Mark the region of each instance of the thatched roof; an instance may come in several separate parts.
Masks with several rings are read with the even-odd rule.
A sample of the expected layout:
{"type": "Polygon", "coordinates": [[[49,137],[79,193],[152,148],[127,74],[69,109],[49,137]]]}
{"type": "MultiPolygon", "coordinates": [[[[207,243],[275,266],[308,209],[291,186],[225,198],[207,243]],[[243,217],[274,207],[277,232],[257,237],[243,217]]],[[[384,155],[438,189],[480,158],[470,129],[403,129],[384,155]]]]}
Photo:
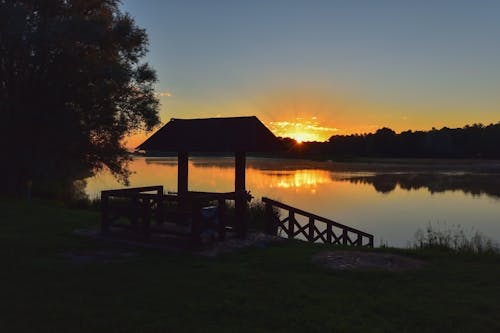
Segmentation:
{"type": "Polygon", "coordinates": [[[136,148],[140,150],[168,152],[176,152],[180,151],[193,152],[268,152],[276,150],[279,144],[275,135],[255,116],[248,117],[213,118],[197,119],[172,119],[144,142],[136,148]]]}

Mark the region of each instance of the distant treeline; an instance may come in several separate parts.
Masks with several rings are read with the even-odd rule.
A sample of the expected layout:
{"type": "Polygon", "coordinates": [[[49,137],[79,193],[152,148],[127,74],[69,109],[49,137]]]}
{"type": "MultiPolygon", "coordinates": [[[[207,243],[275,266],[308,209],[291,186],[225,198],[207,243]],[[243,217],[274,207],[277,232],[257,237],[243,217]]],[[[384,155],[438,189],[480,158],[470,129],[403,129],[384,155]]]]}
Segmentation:
{"type": "Polygon", "coordinates": [[[431,158],[500,158],[500,123],[485,126],[481,124],[468,125],[462,128],[451,128],[433,129],[429,131],[413,131],[409,130],[398,134],[390,128],[383,128],[369,134],[334,135],[326,142],[308,142],[297,145],[293,139],[286,138],[282,139],[287,154],[299,156],[333,156],[388,157],[431,158]]]}

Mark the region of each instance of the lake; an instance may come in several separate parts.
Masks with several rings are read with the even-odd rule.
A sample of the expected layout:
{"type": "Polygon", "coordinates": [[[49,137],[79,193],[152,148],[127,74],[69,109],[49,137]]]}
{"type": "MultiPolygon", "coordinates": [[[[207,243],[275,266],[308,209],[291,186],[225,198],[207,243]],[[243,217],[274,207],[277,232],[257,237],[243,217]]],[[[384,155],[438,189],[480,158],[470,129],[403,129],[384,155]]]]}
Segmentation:
{"type": "MultiPolygon", "coordinates": [[[[256,201],[265,196],[370,233],[375,235],[375,246],[383,244],[405,248],[413,242],[415,233],[419,229],[425,229],[430,222],[436,229],[454,229],[459,227],[468,234],[478,231],[496,242],[500,241],[500,166],[497,162],[479,163],[435,162],[431,160],[420,165],[391,163],[342,163],[248,157],[247,162],[246,185],[256,201]]],[[[230,157],[194,157],[189,160],[189,189],[197,191],[229,192],[234,190],[234,159],[230,157]]],[[[163,185],[166,191],[176,191],[177,181],[177,157],[149,158],[135,156],[129,167],[134,173],[130,178],[130,186],[163,185]]],[[[91,197],[97,197],[101,190],[123,187],[108,172],[103,172],[87,180],[86,192],[91,197]]]]}

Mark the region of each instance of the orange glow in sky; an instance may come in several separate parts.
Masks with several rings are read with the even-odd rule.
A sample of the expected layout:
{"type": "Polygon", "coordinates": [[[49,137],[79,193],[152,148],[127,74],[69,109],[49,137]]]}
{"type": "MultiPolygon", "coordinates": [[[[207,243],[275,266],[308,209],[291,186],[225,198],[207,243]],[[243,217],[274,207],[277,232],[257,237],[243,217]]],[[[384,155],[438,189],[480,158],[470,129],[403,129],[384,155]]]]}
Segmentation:
{"type": "MultiPolygon", "coordinates": [[[[156,1],[153,7],[145,1],[122,0],[120,7],[131,15],[140,27],[148,32],[151,48],[146,59],[157,72],[156,95],[161,102],[160,117],[165,125],[170,118],[197,118],[247,116],[255,115],[278,136],[294,138],[299,141],[323,141],[334,135],[373,133],[379,128],[388,127],[397,132],[447,127],[455,128],[476,123],[488,124],[500,121],[500,45],[498,41],[500,1],[446,1],[413,1],[411,6],[396,5],[397,1],[316,1],[314,7],[307,1],[296,1],[290,6],[287,1],[201,1],[195,7],[189,0],[156,1]]],[[[128,148],[136,146],[153,133],[143,133],[126,139],[128,148]]]]}
{"type": "MultiPolygon", "coordinates": [[[[277,137],[286,137],[295,139],[298,143],[310,141],[325,142],[333,135],[373,133],[379,128],[388,127],[398,132],[409,130],[429,130],[433,127],[440,128],[445,126],[454,128],[477,122],[478,114],[484,123],[496,123],[499,115],[491,114],[469,113],[459,107],[454,107],[450,109],[436,107],[432,109],[422,103],[404,107],[397,105],[371,102],[359,96],[351,96],[325,92],[318,88],[296,90],[291,88],[267,92],[251,101],[246,100],[216,101],[209,103],[198,103],[189,98],[183,99],[168,91],[164,91],[157,94],[161,102],[160,116],[164,126],[172,117],[185,118],[200,118],[245,116],[256,115],[277,137]]],[[[125,145],[129,150],[133,150],[156,131],[159,127],[149,133],[139,132],[125,137],[125,145]]]]}
{"type": "Polygon", "coordinates": [[[299,143],[310,141],[326,141],[338,130],[337,128],[322,126],[316,117],[312,117],[308,119],[298,118],[292,121],[272,121],[267,124],[271,131],[278,137],[287,137],[295,139],[299,143]]]}

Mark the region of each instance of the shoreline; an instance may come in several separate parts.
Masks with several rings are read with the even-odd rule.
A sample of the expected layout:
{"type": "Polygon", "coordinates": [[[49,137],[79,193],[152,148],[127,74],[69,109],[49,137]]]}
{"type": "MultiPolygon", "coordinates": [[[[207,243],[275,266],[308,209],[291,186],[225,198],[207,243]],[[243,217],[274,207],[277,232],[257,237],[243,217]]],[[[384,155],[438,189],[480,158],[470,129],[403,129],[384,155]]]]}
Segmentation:
{"type": "MultiPolygon", "coordinates": [[[[280,162],[279,170],[310,169],[321,169],[340,172],[346,171],[391,172],[401,171],[414,172],[428,171],[434,172],[458,171],[489,174],[495,174],[500,173],[500,160],[478,159],[463,159],[399,158],[369,158],[335,159],[321,160],[309,158],[292,157],[274,157],[249,154],[247,158],[247,167],[251,167],[263,170],[274,170],[279,169],[273,166],[278,162],[280,162]]],[[[209,159],[211,165],[222,167],[233,167],[233,156],[225,154],[221,155],[194,154],[189,157],[196,164],[203,164],[202,161],[209,159]]],[[[132,155],[132,159],[143,158],[147,161],[153,162],[170,159],[177,160],[176,156],[158,156],[132,155]]]]}

